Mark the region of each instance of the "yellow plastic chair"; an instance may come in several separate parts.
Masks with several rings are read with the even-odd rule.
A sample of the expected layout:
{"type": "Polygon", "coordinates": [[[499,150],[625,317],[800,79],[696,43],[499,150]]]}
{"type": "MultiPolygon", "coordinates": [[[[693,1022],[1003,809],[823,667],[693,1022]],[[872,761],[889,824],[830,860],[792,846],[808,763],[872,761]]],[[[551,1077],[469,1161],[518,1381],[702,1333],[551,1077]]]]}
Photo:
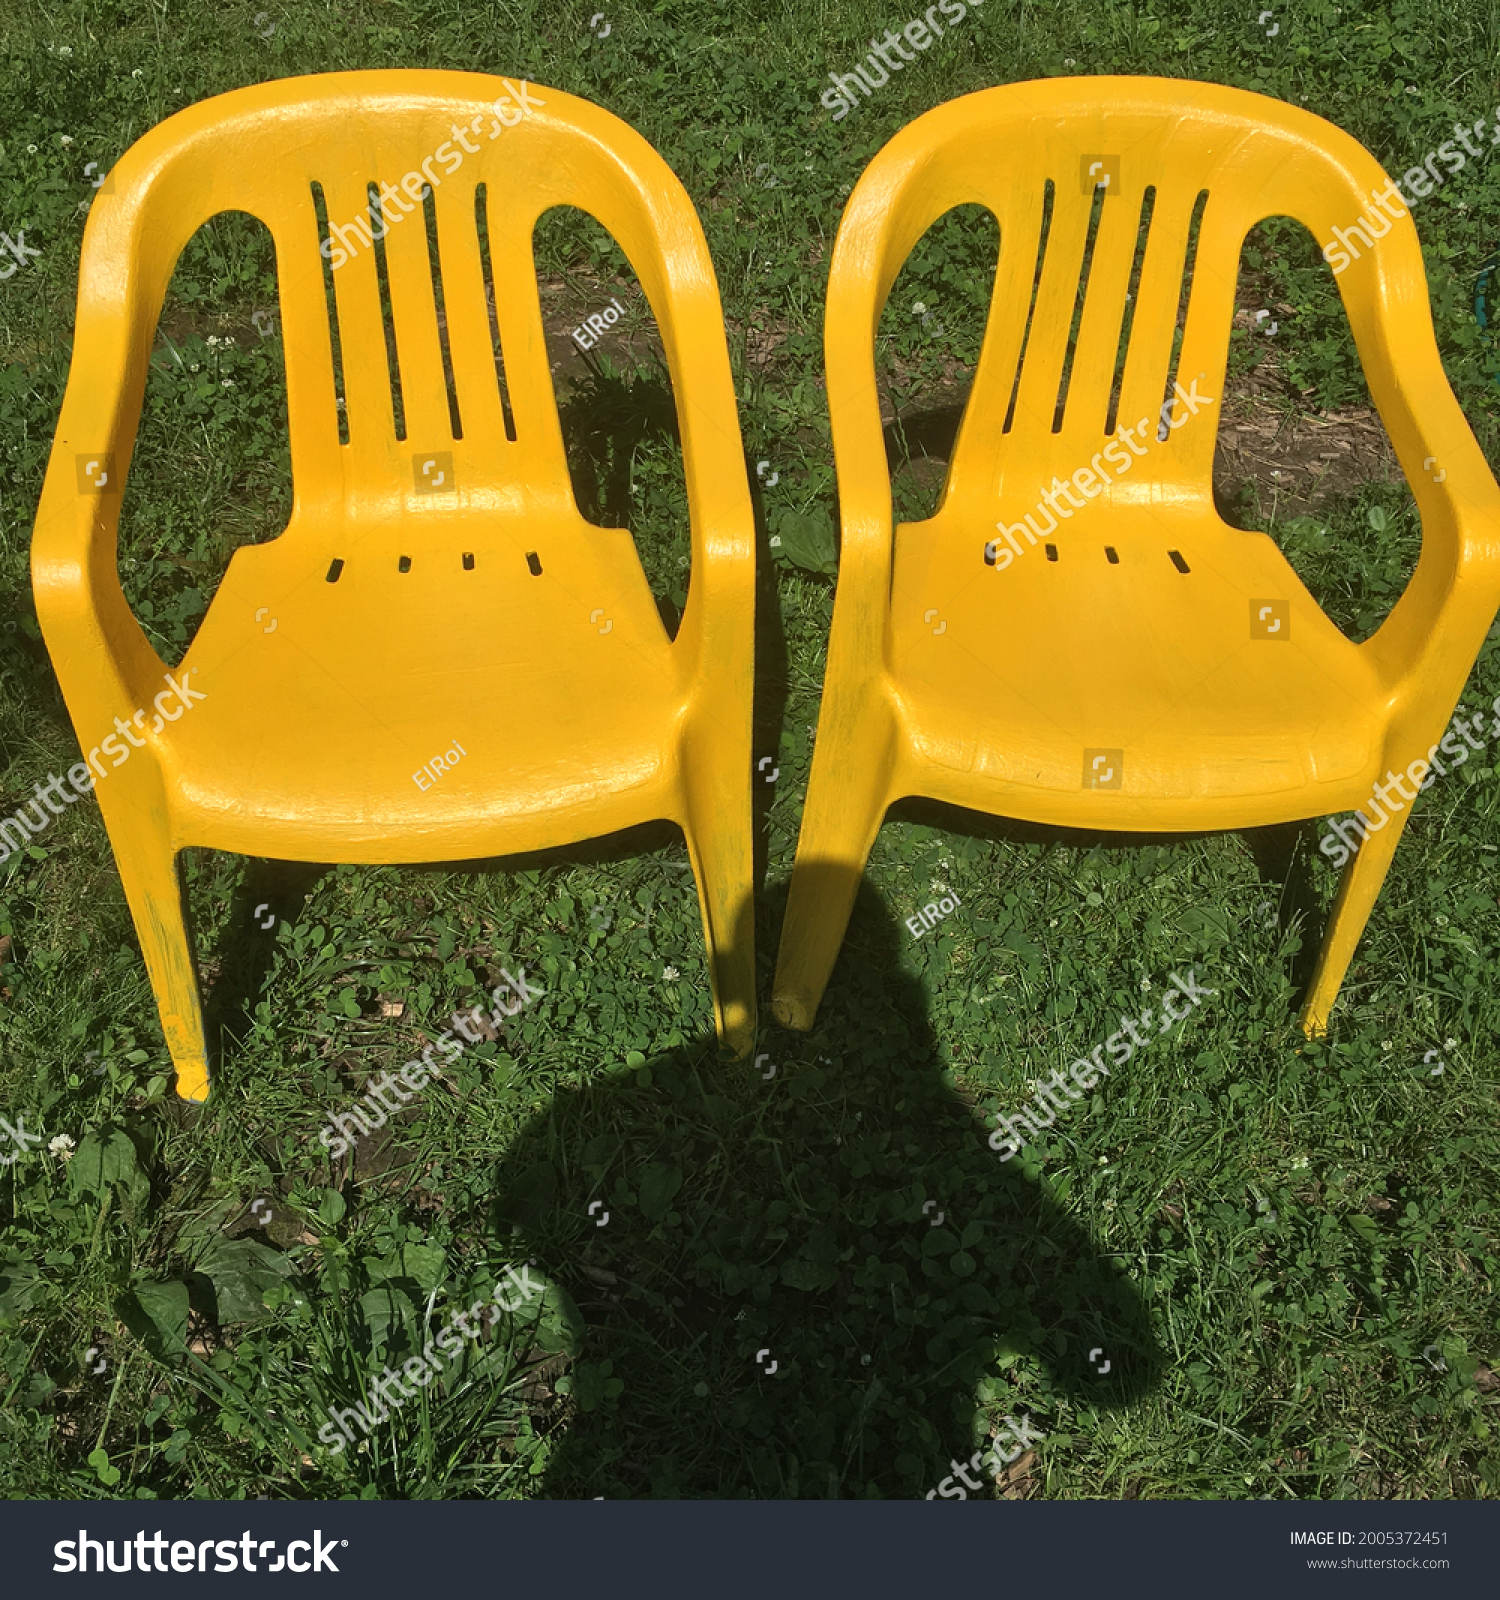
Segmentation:
{"type": "Polygon", "coordinates": [[[754,571],[753,518],[717,286],[700,224],[684,187],[642,137],[603,109],[552,89],[467,72],[373,71],[311,76],[234,91],[177,114],[135,143],[95,201],[83,244],[73,363],[39,510],[31,562],[38,613],[79,741],[105,775],[96,789],[152,980],[181,1097],[207,1098],[206,1036],[175,858],[188,845],[292,860],[379,863],[467,860],[546,849],[664,818],[683,827],[697,877],[719,1033],[742,1056],[753,1043],[751,748],[754,571]],[[260,218],[275,240],[295,505],[280,537],[236,552],[175,679],[188,693],[183,703],[122,597],[115,531],[158,317],[179,251],[207,218],[233,208],[260,218]],[[658,321],[676,394],[691,518],[691,593],[677,637],[669,640],[629,533],[587,523],[574,503],[551,379],[530,238],[539,214],[561,203],[588,210],[622,245],[658,321]],[[451,416],[421,193],[430,186],[458,429],[451,416]],[[491,331],[475,199],[481,183],[511,422],[508,428],[491,331]],[[398,432],[373,236],[381,227],[405,428],[398,432]],[[141,741],[116,772],[98,752],[119,717],[141,741]],[[319,226],[316,185],[333,232],[319,226]]]}
{"type": "MultiPolygon", "coordinates": [[[[833,250],[826,319],[827,382],[842,516],[841,562],[815,753],[775,978],[774,1013],[788,1026],[810,1028],[844,934],[860,874],[888,805],[910,795],[1041,824],[1120,831],[1238,830],[1371,806],[1372,784],[1421,760],[1440,739],[1500,601],[1500,493],[1446,380],[1436,347],[1416,230],[1397,200],[1392,214],[1371,199],[1389,180],[1357,141],[1310,113],[1249,92],[1170,79],[1098,77],[1013,84],[946,103],[906,127],[875,157],[850,197],[833,250]],[[1423,543],[1415,575],[1382,627],[1356,646],[1322,613],[1269,535],[1232,529],[1216,514],[1210,483],[1242,240],[1253,225],[1273,214],[1303,222],[1338,267],[1339,234],[1352,250],[1337,278],[1371,391],[1421,512],[1423,543]],[[1000,224],[999,266],[980,360],[936,515],[894,528],[872,348],[885,298],[911,249],[936,218],[966,202],[988,207],[1000,224]],[[1147,187],[1154,196],[1114,422],[1110,398],[1147,187]],[[1176,361],[1174,335],[1194,205],[1207,192],[1176,361]],[[1096,193],[1101,201],[1070,373],[1063,377],[1096,193]],[[1045,185],[1052,184],[1052,211],[1039,272],[1045,185]]],[[[1308,1034],[1321,1033],[1410,811],[1400,800],[1393,820],[1372,833],[1345,871],[1301,1021],[1308,1034]]]]}

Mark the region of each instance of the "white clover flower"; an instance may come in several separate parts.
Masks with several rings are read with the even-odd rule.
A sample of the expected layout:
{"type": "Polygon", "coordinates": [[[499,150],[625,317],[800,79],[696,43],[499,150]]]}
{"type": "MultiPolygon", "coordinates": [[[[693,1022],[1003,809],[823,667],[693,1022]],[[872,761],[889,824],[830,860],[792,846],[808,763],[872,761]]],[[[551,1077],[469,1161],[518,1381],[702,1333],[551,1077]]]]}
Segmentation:
{"type": "Polygon", "coordinates": [[[1143,977],[1140,982],[1140,988],[1142,992],[1149,992],[1152,986],[1150,979],[1143,977]]]}
{"type": "Polygon", "coordinates": [[[233,380],[226,379],[221,381],[221,387],[225,389],[232,389],[236,386],[233,380]]]}
{"type": "Polygon", "coordinates": [[[65,147],[71,146],[74,142],[73,138],[68,135],[64,134],[60,136],[60,144],[65,147]]]}
{"type": "Polygon", "coordinates": [[[34,144],[30,144],[26,146],[27,153],[33,154],[37,153],[38,147],[34,144]]]}
{"type": "Polygon", "coordinates": [[[1444,1048],[1453,1049],[1457,1047],[1458,1041],[1452,1038],[1444,1039],[1444,1048]]]}
{"type": "Polygon", "coordinates": [[[663,968],[662,977],[664,981],[671,982],[675,982],[679,980],[680,976],[679,970],[670,965],[663,968]]]}
{"type": "Polygon", "coordinates": [[[921,316],[926,314],[928,307],[920,301],[913,304],[912,313],[915,316],[921,316]]]}
{"type": "Polygon", "coordinates": [[[220,341],[216,335],[208,335],[205,341],[206,345],[211,348],[217,347],[220,341]]]}
{"type": "Polygon", "coordinates": [[[195,372],[200,370],[199,363],[191,363],[189,369],[190,371],[195,372]]]}
{"type": "Polygon", "coordinates": [[[139,79],[143,77],[143,70],[138,68],[132,71],[131,75],[133,79],[139,79]]]}
{"type": "Polygon", "coordinates": [[[75,1149],[75,1141],[65,1133],[54,1136],[48,1146],[49,1152],[65,1160],[71,1159],[75,1149]]]}
{"type": "Polygon", "coordinates": [[[1310,1159],[1305,1155],[1292,1162],[1290,1170],[1295,1172],[1307,1170],[1310,1165],[1310,1159]]]}

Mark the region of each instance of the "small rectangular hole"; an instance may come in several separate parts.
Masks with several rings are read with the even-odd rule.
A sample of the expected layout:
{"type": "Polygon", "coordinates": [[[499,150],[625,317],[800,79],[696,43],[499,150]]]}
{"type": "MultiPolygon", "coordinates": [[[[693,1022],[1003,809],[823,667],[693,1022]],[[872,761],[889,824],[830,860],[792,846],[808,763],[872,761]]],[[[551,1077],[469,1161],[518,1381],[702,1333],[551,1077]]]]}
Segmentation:
{"type": "Polygon", "coordinates": [[[1114,547],[1105,547],[1105,554],[1110,564],[1119,564],[1119,557],[1114,547]]]}
{"type": "Polygon", "coordinates": [[[338,583],[344,564],[342,558],[336,558],[332,561],[326,577],[328,583],[338,583]]]}
{"type": "Polygon", "coordinates": [[[526,558],[529,569],[532,575],[537,576],[542,575],[542,568],[537,552],[527,552],[526,558]]]}
{"type": "Polygon", "coordinates": [[[406,573],[410,571],[412,563],[410,556],[402,555],[398,561],[398,570],[402,573],[406,573]]]}
{"type": "Polygon", "coordinates": [[[1179,573],[1186,574],[1190,572],[1190,567],[1178,551],[1172,550],[1167,553],[1179,573]]]}
{"type": "Polygon", "coordinates": [[[462,556],[462,563],[464,571],[472,571],[475,567],[475,558],[473,553],[465,552],[462,556]]]}
{"type": "Polygon", "coordinates": [[[1044,548],[1048,561],[1055,562],[1058,560],[1058,554],[1057,547],[1053,544],[1044,544],[1044,548]]]}

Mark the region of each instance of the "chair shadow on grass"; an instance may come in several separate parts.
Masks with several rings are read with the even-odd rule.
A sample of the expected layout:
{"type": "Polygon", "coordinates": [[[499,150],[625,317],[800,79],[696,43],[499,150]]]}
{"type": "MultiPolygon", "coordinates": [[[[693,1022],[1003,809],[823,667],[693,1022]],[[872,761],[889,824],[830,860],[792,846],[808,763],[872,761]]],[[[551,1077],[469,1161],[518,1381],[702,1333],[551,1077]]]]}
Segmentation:
{"type": "MultiPolygon", "coordinates": [[[[493,1221],[502,1249],[528,1257],[575,1300],[586,1329],[569,1371],[571,1398],[542,1487],[546,1497],[849,1498],[923,1496],[987,1441],[972,1434],[978,1383],[990,1380],[990,1419],[1027,1418],[1030,1435],[1074,1432],[1078,1413],[1126,1405],[1153,1387],[1162,1362],[1139,1297],[1122,1271],[1031,1181],[990,1149],[982,1116],[941,1080],[945,1065],[928,1023],[930,997],[902,968],[897,927],[877,896],[863,884],[843,952],[812,1034],[767,1029],[754,1062],[724,1063],[711,1037],[649,1062],[649,1071],[560,1094],[497,1166],[493,1221]],[[1033,1354],[1042,1376],[1017,1374],[1007,1354],[1033,1354]]],[[[761,910],[761,970],[768,971],[785,890],[761,910]]]]}
{"type": "Polygon", "coordinates": [[[1311,867],[1317,858],[1318,818],[1255,827],[1181,832],[1127,832],[1078,829],[991,815],[927,799],[907,798],[894,803],[887,818],[903,820],[983,841],[1114,852],[1137,851],[1149,846],[1176,848],[1200,839],[1238,837],[1251,857],[1264,898],[1252,914],[1264,926],[1288,931],[1294,939],[1287,956],[1288,1012],[1299,1015],[1315,975],[1329,915],[1311,867]]]}

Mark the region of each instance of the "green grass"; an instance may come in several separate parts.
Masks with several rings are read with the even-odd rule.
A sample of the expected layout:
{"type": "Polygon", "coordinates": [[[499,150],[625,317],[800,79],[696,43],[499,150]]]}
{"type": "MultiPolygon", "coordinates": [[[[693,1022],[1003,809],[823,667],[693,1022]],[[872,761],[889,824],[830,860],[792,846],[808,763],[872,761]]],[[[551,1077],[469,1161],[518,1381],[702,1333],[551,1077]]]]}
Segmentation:
{"type": "MultiPolygon", "coordinates": [[[[1182,840],[1081,838],[907,804],[883,830],[815,1033],[765,1031],[755,1068],[724,1066],[714,1048],[697,902],[682,840],[666,827],[533,860],[420,869],[307,868],[195,853],[188,868],[221,1063],[206,1110],[176,1103],[154,1004],[97,808],[80,803],[0,873],[0,1115],[76,1143],[71,1161],[36,1150],[0,1171],[0,1478],[15,1496],[921,1496],[1008,1415],[1046,1434],[1006,1491],[1040,1497],[1492,1497],[1500,1493],[1495,1384],[1500,1227],[1497,758],[1492,748],[1432,788],[1418,805],[1323,1044],[1304,1041],[1291,1010],[1334,885],[1311,828],[1182,840]],[[520,964],[548,991],[371,1141],[330,1164],[317,1129],[520,964]],[[1017,1161],[998,1163],[985,1134],[1055,1067],[1087,1053],[1189,968],[1215,992],[1179,1031],[1119,1069],[1017,1161]],[[355,1449],[333,1456],[317,1427],[516,1264],[534,1261],[546,1299],[494,1324],[434,1383],[355,1449]],[[903,920],[949,887],[963,907],[918,941],[903,920]]],[[[749,464],[767,460],[757,715],[765,879],[756,937],[767,992],[812,745],[833,590],[835,498],[819,346],[828,254],[844,199],[872,154],[907,120],[957,93],[1031,76],[1139,71],[1254,87],[1331,118],[1397,172],[1497,102],[1500,6],[1279,9],[1275,39],[1228,3],[988,5],[837,125],[816,103],[827,76],[918,8],[786,9],[751,22],[704,0],[614,12],[606,41],[589,34],[591,9],[413,0],[322,6],[247,4],[179,12],[120,1],[13,10],[0,24],[0,226],[44,251],[0,286],[0,621],[0,811],[80,758],[29,600],[28,535],[64,384],[89,160],[107,165],[170,111],[239,85],[329,68],[435,66],[500,71],[596,99],[642,131],[681,177],[702,217],[722,289],[749,464]]],[[[183,653],[234,548],[279,530],[290,502],[278,339],[252,321],[276,299],[260,225],[226,216],[202,231],[177,268],[125,503],[121,554],[127,595],[167,660],[183,653]]],[[[686,510],[667,383],[657,363],[617,356],[567,372],[563,411],[581,503],[595,520],[631,527],[668,620],[685,598],[686,510]]],[[[972,214],[934,227],[899,279],[882,323],[881,362],[906,419],[959,397],[981,333],[995,239],[972,214]]],[[[1373,483],[1272,528],[1313,592],[1355,637],[1378,624],[1411,570],[1418,524],[1406,489],[1373,483]]],[[[1471,282],[1495,241],[1500,162],[1470,167],[1416,212],[1448,375],[1493,462],[1496,364],[1472,321],[1471,282]]],[[[1289,410],[1365,404],[1364,382],[1330,275],[1301,229],[1266,223],[1241,265],[1283,324],[1275,346],[1289,410]]],[[[538,240],[551,329],[617,292],[646,348],[650,318],[613,243],[561,212],[538,240]]],[[[1493,638],[1464,696],[1473,711],[1500,692],[1493,638]]],[[[903,516],[932,502],[920,460],[894,484],[903,516]]],[[[1230,370],[1247,374],[1267,344],[1237,332],[1230,370]]],[[[1252,488],[1237,514],[1266,526],[1252,488]]]]}

